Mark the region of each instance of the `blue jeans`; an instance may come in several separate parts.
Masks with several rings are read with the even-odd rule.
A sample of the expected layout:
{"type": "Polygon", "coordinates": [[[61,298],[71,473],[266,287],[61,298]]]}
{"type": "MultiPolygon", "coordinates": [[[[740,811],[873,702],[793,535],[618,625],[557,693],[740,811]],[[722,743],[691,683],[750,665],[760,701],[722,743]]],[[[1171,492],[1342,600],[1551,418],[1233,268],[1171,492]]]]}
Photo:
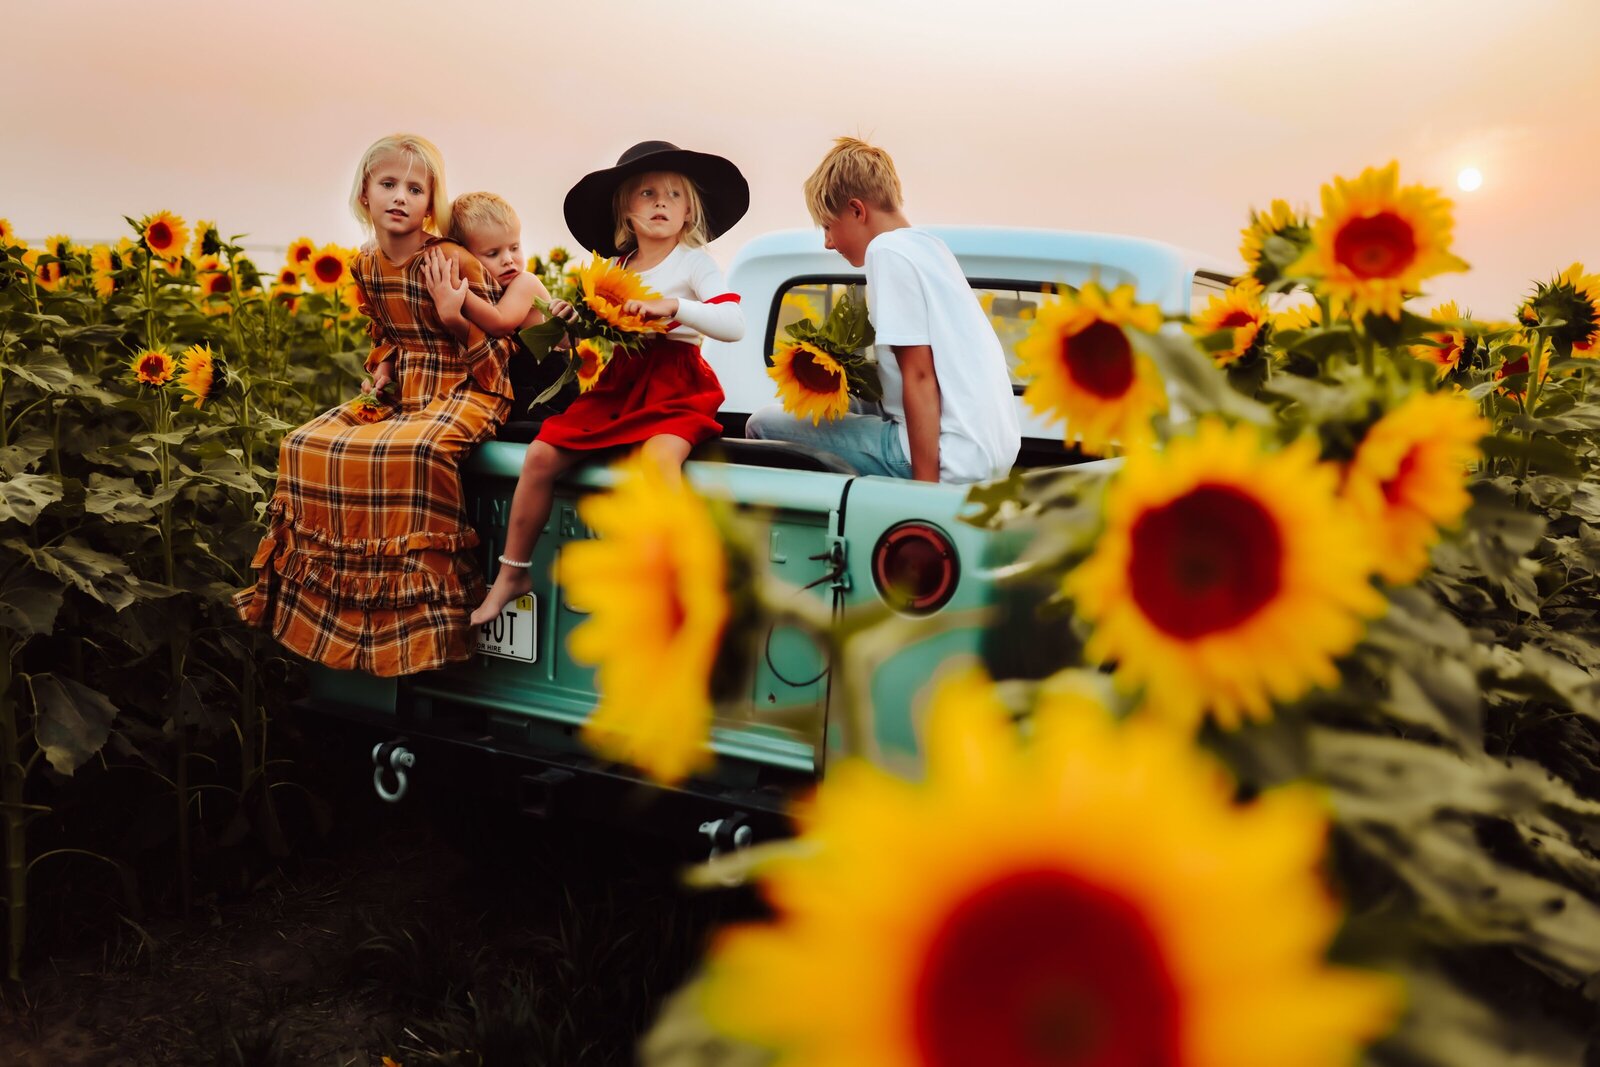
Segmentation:
{"type": "Polygon", "coordinates": [[[843,459],[863,475],[879,475],[907,479],[912,477],[911,465],[902,447],[897,423],[881,415],[851,411],[835,421],[824,421],[814,426],[809,419],[797,419],[778,405],[771,405],[754,412],[747,421],[746,436],[755,439],[784,441],[833,453],[843,459]]]}

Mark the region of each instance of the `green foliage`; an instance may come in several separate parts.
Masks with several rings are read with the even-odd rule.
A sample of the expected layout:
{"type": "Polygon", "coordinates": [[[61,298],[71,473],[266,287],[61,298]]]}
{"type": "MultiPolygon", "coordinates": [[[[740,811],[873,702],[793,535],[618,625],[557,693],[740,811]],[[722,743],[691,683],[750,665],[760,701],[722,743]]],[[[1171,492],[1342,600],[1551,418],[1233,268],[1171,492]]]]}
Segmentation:
{"type": "MultiPolygon", "coordinates": [[[[199,811],[189,773],[194,747],[239,768],[236,781],[209,780],[205,787],[232,795],[255,824],[270,805],[264,744],[266,707],[252,679],[271,654],[236,620],[230,595],[247,582],[280,431],[351,395],[360,372],[358,323],[350,289],[310,293],[301,282],[267,291],[239,247],[211,231],[201,236],[204,259],[153,260],[141,241],[88,252],[62,245],[39,256],[19,247],[0,248],[0,681],[0,815],[6,820],[8,852],[21,849],[26,820],[49,810],[33,772],[41,760],[51,768],[53,798],[88,761],[127,758],[171,783],[180,845],[180,880],[187,893],[187,824],[199,811]],[[136,381],[134,359],[152,349],[167,354],[174,377],[160,385],[136,381]],[[196,345],[216,357],[209,383],[190,376],[196,345]]],[[[13,901],[7,970],[17,976],[23,943],[27,864],[16,854],[3,893],[13,901]]],[[[230,818],[229,804],[213,804],[212,818],[230,818]]]]}

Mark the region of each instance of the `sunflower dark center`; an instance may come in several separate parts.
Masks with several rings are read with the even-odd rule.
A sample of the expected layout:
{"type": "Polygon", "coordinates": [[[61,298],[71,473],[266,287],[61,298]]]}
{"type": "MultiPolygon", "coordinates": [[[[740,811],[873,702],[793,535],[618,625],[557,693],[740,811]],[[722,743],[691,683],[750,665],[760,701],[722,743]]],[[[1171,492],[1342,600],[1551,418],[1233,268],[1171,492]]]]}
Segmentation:
{"type": "Polygon", "coordinates": [[[163,221],[157,221],[150,226],[147,232],[147,241],[154,250],[166,250],[173,242],[173,234],[169,225],[163,221]]]}
{"type": "Polygon", "coordinates": [[[158,355],[150,355],[143,358],[140,363],[139,371],[142,376],[153,378],[159,378],[164,376],[166,372],[166,363],[164,358],[158,355]]]}
{"type": "Polygon", "coordinates": [[[1133,524],[1130,566],[1132,596],[1143,613],[1157,628],[1179,640],[1191,640],[1232,628],[1250,619],[1279,592],[1284,547],[1277,522],[1256,499],[1229,485],[1202,485],[1167,504],[1147,511],[1133,524]]]}
{"type": "Polygon", "coordinates": [[[1408,480],[1415,471],[1419,461],[1420,448],[1411,448],[1402,459],[1394,475],[1382,483],[1382,490],[1387,504],[1394,505],[1400,502],[1408,480]]]}
{"type": "Polygon", "coordinates": [[[295,249],[293,255],[293,261],[297,263],[303,263],[310,259],[313,251],[310,247],[300,246],[295,249]]]}
{"type": "Polygon", "coordinates": [[[795,379],[807,393],[833,395],[838,393],[841,381],[840,371],[826,366],[819,362],[815,354],[804,349],[800,349],[795,354],[790,364],[790,369],[795,379]]]}
{"type": "Polygon", "coordinates": [[[591,377],[596,374],[599,368],[599,359],[598,354],[593,348],[585,347],[580,350],[579,357],[580,361],[578,373],[584,377],[591,377]]]}
{"type": "Polygon", "coordinates": [[[1217,325],[1217,329],[1232,329],[1250,325],[1256,322],[1256,318],[1247,311],[1236,309],[1230,311],[1217,325]]]}
{"type": "Polygon", "coordinates": [[[337,282],[343,273],[343,263],[337,258],[330,256],[324,256],[316,259],[313,265],[314,272],[320,281],[327,283],[337,282]]]}
{"type": "Polygon", "coordinates": [[[1061,344],[1061,359],[1074,383],[1091,394],[1106,399],[1116,399],[1125,394],[1133,382],[1134,370],[1131,346],[1122,328],[1103,320],[1097,320],[1080,332],[1064,339],[1061,344]]]}
{"type": "Polygon", "coordinates": [[[211,276],[208,282],[208,292],[212,294],[218,294],[230,292],[232,288],[231,276],[226,273],[219,273],[211,276]]]}
{"type": "Polygon", "coordinates": [[[913,1030],[921,1062],[932,1067],[970,1067],[975,1064],[1004,1064],[1013,1067],[1158,1067],[1179,1062],[1179,996],[1155,938],[1139,911],[1123,898],[1058,869],[1017,873],[983,888],[954,908],[934,937],[913,992],[913,1030]]]}
{"type": "Polygon", "coordinates": [[[1411,224],[1392,212],[1381,212],[1375,215],[1350,220],[1341,228],[1335,240],[1335,258],[1356,276],[1365,279],[1395,277],[1404,272],[1416,257],[1415,233],[1411,224]]]}

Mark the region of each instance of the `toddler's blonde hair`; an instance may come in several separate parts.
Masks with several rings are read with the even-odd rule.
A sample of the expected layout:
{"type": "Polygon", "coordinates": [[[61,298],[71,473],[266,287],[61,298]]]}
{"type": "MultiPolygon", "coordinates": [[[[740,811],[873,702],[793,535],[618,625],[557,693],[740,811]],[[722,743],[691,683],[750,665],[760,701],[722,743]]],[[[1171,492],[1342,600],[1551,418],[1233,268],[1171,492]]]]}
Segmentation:
{"type": "Polygon", "coordinates": [[[615,222],[613,242],[619,251],[625,251],[636,246],[636,239],[627,217],[627,202],[639,188],[645,177],[656,173],[663,174],[680,183],[684,191],[687,207],[685,226],[679,237],[680,242],[690,247],[700,247],[709,243],[709,233],[706,223],[700,194],[693,181],[683,174],[673,171],[644,172],[630,177],[619,184],[613,196],[613,215],[615,222]]]}
{"type": "Polygon", "coordinates": [[[450,220],[447,236],[465,246],[470,235],[489,225],[495,225],[513,229],[520,228],[520,220],[511,205],[499,195],[489,192],[477,191],[460,195],[450,204],[450,220]]]}
{"type": "Polygon", "coordinates": [[[803,188],[808,210],[816,225],[825,226],[837,218],[851,199],[858,199],[881,210],[897,211],[901,208],[903,196],[901,184],[892,159],[886,151],[853,137],[840,137],[805,182],[803,188]]]}
{"type": "Polygon", "coordinates": [[[426,231],[438,234],[448,232],[451,221],[450,201],[446,192],[443,160],[438,148],[426,138],[410,134],[393,134],[376,140],[365,152],[358,165],[350,199],[351,210],[363,227],[370,231],[372,227],[368,210],[362,202],[373,165],[379,157],[392,152],[402,153],[420,163],[429,180],[429,212],[433,225],[423,224],[426,231]]]}

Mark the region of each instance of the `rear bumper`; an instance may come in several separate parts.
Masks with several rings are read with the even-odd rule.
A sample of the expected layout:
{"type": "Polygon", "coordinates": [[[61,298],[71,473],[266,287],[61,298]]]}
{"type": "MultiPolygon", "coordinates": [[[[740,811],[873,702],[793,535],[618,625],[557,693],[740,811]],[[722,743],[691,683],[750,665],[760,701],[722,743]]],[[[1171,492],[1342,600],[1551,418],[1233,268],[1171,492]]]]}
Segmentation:
{"type": "MultiPolygon", "coordinates": [[[[485,803],[507,806],[532,818],[605,823],[645,831],[702,854],[715,843],[701,826],[721,820],[722,847],[736,826],[750,826],[749,842],[792,836],[794,828],[784,809],[791,795],[774,785],[744,790],[694,778],[678,787],[666,787],[631,776],[624,768],[581,754],[559,751],[486,734],[469,719],[447,716],[414,719],[343,702],[309,698],[294,703],[298,712],[338,719],[378,744],[399,740],[416,758],[406,773],[410,784],[404,803],[422,802],[445,791],[482,796],[485,803]]],[[[371,776],[375,765],[364,763],[361,772],[371,776]]],[[[387,788],[395,786],[386,771],[387,788]]]]}

